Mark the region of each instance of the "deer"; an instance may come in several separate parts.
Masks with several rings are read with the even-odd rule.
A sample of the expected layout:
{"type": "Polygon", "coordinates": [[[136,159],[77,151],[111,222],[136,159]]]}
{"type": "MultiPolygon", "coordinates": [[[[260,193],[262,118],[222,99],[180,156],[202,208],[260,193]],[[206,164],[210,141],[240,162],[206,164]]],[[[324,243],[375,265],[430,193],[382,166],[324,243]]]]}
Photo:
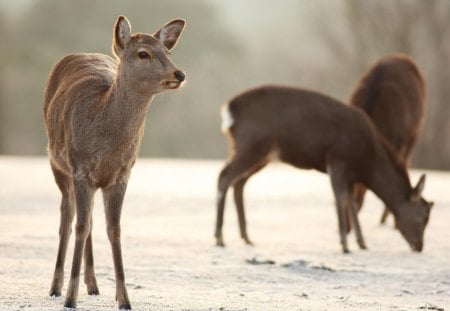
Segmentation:
{"type": "MultiPolygon", "coordinates": [[[[357,83],[350,97],[349,104],[362,109],[370,118],[378,130],[390,145],[395,155],[404,166],[408,167],[412,152],[423,124],[425,105],[425,83],[417,64],[407,55],[397,53],[386,55],[373,64],[357,83]]],[[[358,212],[361,208],[364,200],[366,188],[360,184],[355,189],[354,194],[358,212]]],[[[385,207],[380,222],[384,224],[389,214],[389,208],[385,207]]]]}
{"type": "Polygon", "coordinates": [[[92,238],[92,220],[93,198],[96,191],[102,189],[108,238],[111,244],[116,286],[116,298],[119,309],[131,310],[131,306],[126,287],[121,247],[121,232],[120,223],[122,206],[130,173],[136,159],[144,132],[145,119],[151,102],[155,95],[164,91],[179,88],[185,80],[185,73],[174,64],[169,56],[185,26],[185,19],[173,19],[154,33],[131,33],[131,24],[125,16],[119,16],[114,26],[112,51],[115,58],[103,54],[91,53],[80,53],[67,55],[54,66],[49,76],[44,97],[44,116],[48,142],[48,154],[55,181],[61,192],[59,242],[55,268],[49,296],[60,296],[64,278],[64,265],[73,219],[76,214],[75,243],[70,278],[64,304],[67,308],[76,308],[81,266],[84,257],[84,280],[89,295],[99,295],[94,269],[92,238]]]}
{"type": "Polygon", "coordinates": [[[425,175],[421,176],[416,186],[412,186],[405,167],[397,160],[387,144],[365,113],[359,109],[341,102],[326,95],[314,91],[285,86],[267,85],[248,90],[236,96],[222,106],[222,129],[228,139],[229,147],[229,157],[219,175],[217,186],[217,214],[215,232],[216,246],[224,246],[222,231],[225,202],[229,187],[233,187],[241,238],[248,244],[253,245],[247,233],[244,208],[243,191],[247,181],[251,176],[265,167],[269,162],[277,160],[301,169],[313,169],[329,175],[335,199],[338,222],[339,235],[343,253],[349,253],[347,238],[347,210],[354,227],[358,245],[362,250],[367,248],[357,216],[356,205],[353,195],[355,185],[361,183],[376,194],[383,201],[393,214],[397,222],[399,231],[414,252],[421,252],[423,248],[423,238],[432,205],[422,197],[425,181],[425,175]]]}

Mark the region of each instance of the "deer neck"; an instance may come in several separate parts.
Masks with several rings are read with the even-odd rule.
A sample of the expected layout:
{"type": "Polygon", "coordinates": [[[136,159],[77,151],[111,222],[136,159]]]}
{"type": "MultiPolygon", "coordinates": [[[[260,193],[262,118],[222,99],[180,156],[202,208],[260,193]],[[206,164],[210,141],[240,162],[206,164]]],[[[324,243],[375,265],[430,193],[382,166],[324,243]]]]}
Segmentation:
{"type": "Polygon", "coordinates": [[[395,215],[402,203],[408,200],[411,188],[408,176],[403,167],[395,162],[394,156],[390,154],[386,149],[380,146],[374,155],[374,160],[368,174],[367,186],[378,196],[395,215]]]}
{"type": "Polygon", "coordinates": [[[140,132],[143,127],[150,104],[155,94],[142,94],[135,91],[135,87],[124,77],[119,74],[111,86],[105,98],[105,126],[110,129],[115,128],[124,136],[131,138],[136,136],[140,132]]]}

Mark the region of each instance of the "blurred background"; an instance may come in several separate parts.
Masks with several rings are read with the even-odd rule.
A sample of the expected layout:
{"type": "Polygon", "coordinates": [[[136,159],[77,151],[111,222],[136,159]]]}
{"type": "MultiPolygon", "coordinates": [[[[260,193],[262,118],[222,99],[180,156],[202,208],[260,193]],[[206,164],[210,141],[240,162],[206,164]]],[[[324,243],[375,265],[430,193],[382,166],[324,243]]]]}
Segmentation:
{"type": "Polygon", "coordinates": [[[45,85],[51,66],[66,54],[76,52],[99,52],[111,55],[112,29],[118,14],[126,15],[136,32],[153,32],[170,19],[181,17],[188,21],[187,27],[173,53],[173,61],[187,73],[188,83],[180,90],[167,92],[156,97],[150,109],[140,157],[204,158],[226,158],[228,145],[220,130],[220,106],[229,98],[244,89],[266,83],[272,83],[309,88],[325,93],[346,102],[356,82],[372,63],[384,54],[392,52],[405,52],[416,60],[426,79],[428,104],[426,122],[413,155],[413,166],[417,168],[450,169],[450,0],[373,0],[369,1],[349,0],[285,0],[281,1],[265,0],[136,0],[132,1],[92,0],[65,1],[57,0],[0,0],[0,154],[29,155],[46,155],[46,137],[43,123],[42,104],[45,85]]]}

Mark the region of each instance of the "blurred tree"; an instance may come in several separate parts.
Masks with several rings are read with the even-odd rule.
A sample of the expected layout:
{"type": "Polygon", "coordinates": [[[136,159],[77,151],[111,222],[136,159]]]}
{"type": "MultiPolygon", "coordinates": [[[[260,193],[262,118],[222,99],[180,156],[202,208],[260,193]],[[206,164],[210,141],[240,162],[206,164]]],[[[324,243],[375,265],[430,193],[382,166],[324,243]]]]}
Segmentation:
{"type": "Polygon", "coordinates": [[[346,99],[350,93],[350,87],[367,70],[371,63],[384,54],[392,52],[402,52],[410,55],[416,60],[423,72],[427,83],[428,103],[427,116],[423,130],[413,156],[413,166],[434,169],[450,169],[450,124],[449,120],[450,108],[448,101],[450,93],[449,85],[450,79],[450,2],[445,0],[388,0],[370,1],[346,0],[341,8],[342,14],[335,14],[340,10],[330,9],[328,0],[316,7],[315,17],[322,16],[315,21],[317,37],[321,38],[329,57],[333,60],[333,70],[328,70],[326,80],[341,92],[347,89],[346,94],[338,94],[346,99]],[[324,20],[333,20],[333,23],[323,23],[324,20]]]}
{"type": "Polygon", "coordinates": [[[218,68],[225,68],[234,58],[226,55],[238,55],[240,51],[237,41],[225,31],[215,8],[205,1],[197,0],[187,2],[174,0],[96,1],[85,0],[75,1],[41,0],[35,2],[30,8],[13,21],[10,35],[21,39],[11,41],[8,50],[7,78],[6,93],[7,103],[2,105],[7,121],[6,125],[14,130],[5,142],[2,153],[41,154],[45,151],[46,142],[42,112],[42,99],[47,77],[52,65],[66,54],[76,52],[99,52],[111,55],[112,28],[118,15],[127,15],[136,31],[147,32],[156,31],[159,26],[171,19],[181,17],[187,20],[187,27],[179,44],[174,51],[173,59],[178,66],[187,72],[188,86],[175,92],[168,92],[158,97],[151,108],[145,137],[142,146],[142,154],[146,156],[189,156],[203,157],[222,156],[225,152],[225,144],[219,129],[219,107],[221,102],[214,99],[228,96],[225,89],[216,78],[218,68]],[[205,145],[205,141],[213,143],[205,145]]]}

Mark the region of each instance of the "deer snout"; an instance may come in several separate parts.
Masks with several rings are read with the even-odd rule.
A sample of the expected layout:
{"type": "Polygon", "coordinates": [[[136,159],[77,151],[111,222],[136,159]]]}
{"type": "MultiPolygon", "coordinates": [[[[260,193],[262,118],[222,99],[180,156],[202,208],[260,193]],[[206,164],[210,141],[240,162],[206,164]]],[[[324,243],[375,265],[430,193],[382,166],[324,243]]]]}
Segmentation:
{"type": "Polygon", "coordinates": [[[422,252],[423,248],[423,242],[419,241],[411,244],[411,248],[413,252],[422,252]]]}
{"type": "Polygon", "coordinates": [[[185,79],[185,73],[179,70],[178,70],[174,72],[174,76],[178,79],[179,82],[183,82],[185,79]]]}

